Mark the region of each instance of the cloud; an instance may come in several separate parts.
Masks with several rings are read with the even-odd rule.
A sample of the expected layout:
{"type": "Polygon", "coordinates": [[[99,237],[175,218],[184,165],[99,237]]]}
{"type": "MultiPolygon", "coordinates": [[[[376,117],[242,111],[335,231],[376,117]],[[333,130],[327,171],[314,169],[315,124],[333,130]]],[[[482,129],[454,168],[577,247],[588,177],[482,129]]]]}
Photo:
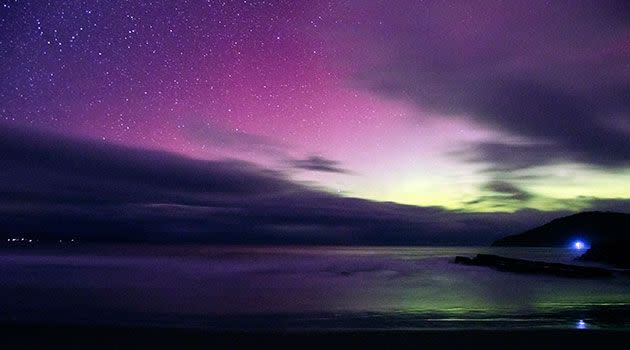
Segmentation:
{"type": "Polygon", "coordinates": [[[333,160],[328,159],[320,156],[311,156],[304,159],[298,159],[291,161],[292,166],[299,169],[315,171],[345,174],[350,172],[340,166],[340,162],[333,160]]]}
{"type": "MultiPolygon", "coordinates": [[[[0,234],[6,237],[21,234],[36,236],[42,239],[53,237],[70,237],[88,241],[190,242],[242,244],[458,244],[487,243],[497,237],[527,229],[566,213],[523,210],[512,213],[470,213],[450,211],[437,207],[420,207],[341,197],[293,182],[281,173],[244,162],[198,160],[164,152],[144,150],[23,130],[0,127],[0,234]]],[[[522,196],[515,187],[499,183],[489,185],[492,190],[518,198],[522,196]]],[[[627,202],[610,200],[600,205],[607,208],[628,208],[627,202]]]]}
{"type": "Polygon", "coordinates": [[[514,184],[508,181],[497,178],[489,181],[482,185],[481,188],[482,194],[474,199],[464,203],[470,208],[475,208],[475,206],[481,205],[486,208],[488,207],[492,207],[498,210],[503,208],[508,209],[516,207],[522,207],[523,204],[533,199],[537,199],[537,197],[514,184]]]}
{"type": "Polygon", "coordinates": [[[241,130],[233,129],[226,129],[225,127],[215,124],[198,122],[185,129],[186,134],[188,138],[200,144],[211,145],[218,148],[236,150],[235,151],[264,154],[276,157],[285,157],[288,146],[272,139],[272,138],[261,135],[248,133],[241,130]]]}
{"type": "Polygon", "coordinates": [[[531,199],[532,195],[513,184],[505,181],[498,180],[494,180],[487,183],[482,188],[500,195],[501,197],[512,200],[521,201],[525,201],[531,199]]]}
{"type": "Polygon", "coordinates": [[[2,151],[2,168],[0,188],[5,195],[17,199],[36,199],[40,198],[79,201],[115,202],[144,201],[156,202],[176,200],[183,203],[194,203],[207,202],[211,194],[213,199],[236,194],[246,198],[304,189],[290,182],[275,171],[258,168],[251,164],[237,161],[200,161],[164,152],[135,149],[98,142],[66,138],[9,128],[0,130],[0,147],[2,151]]]}
{"type": "Polygon", "coordinates": [[[612,211],[630,213],[630,200],[625,199],[621,198],[615,199],[608,199],[586,198],[578,198],[580,199],[588,203],[589,203],[589,210],[602,211],[612,211]]]}
{"type": "Polygon", "coordinates": [[[548,144],[544,145],[540,144],[514,144],[499,142],[479,142],[470,144],[465,148],[451,153],[450,155],[456,158],[472,163],[482,163],[488,165],[483,171],[490,172],[506,172],[520,170],[532,167],[546,165],[554,163],[570,162],[576,158],[571,156],[571,152],[564,150],[563,148],[548,144]]]}
{"type": "Polygon", "coordinates": [[[503,2],[475,1],[453,3],[445,1],[400,1],[393,7],[386,1],[375,1],[368,5],[361,1],[350,2],[347,16],[356,18],[361,15],[363,25],[350,21],[338,21],[329,34],[337,42],[358,42],[362,48],[360,57],[348,53],[354,70],[353,84],[381,94],[413,100],[425,110],[431,110],[443,115],[466,115],[485,127],[528,140],[529,146],[504,144],[499,151],[482,144],[478,147],[480,159],[494,162],[498,168],[526,167],[566,160],[604,167],[624,167],[630,165],[630,131],[619,125],[627,125],[630,120],[630,60],[628,21],[629,7],[627,2],[615,1],[549,2],[528,0],[503,2]]]}

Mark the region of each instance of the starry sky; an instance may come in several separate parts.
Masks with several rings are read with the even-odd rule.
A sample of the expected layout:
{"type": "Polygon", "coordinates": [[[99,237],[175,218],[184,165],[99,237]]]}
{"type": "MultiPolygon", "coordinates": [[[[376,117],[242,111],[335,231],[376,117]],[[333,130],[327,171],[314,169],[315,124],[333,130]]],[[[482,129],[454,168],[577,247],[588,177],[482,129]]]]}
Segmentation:
{"type": "MultiPolygon", "coordinates": [[[[239,165],[256,173],[271,173],[292,184],[330,195],[469,213],[587,210],[607,202],[613,210],[630,199],[630,7],[623,1],[356,1],[212,1],[70,1],[0,0],[0,127],[26,137],[28,145],[54,149],[52,139],[104,153],[147,152],[220,166],[221,172],[239,165]]],[[[4,145],[20,154],[25,141],[4,145]]]]}

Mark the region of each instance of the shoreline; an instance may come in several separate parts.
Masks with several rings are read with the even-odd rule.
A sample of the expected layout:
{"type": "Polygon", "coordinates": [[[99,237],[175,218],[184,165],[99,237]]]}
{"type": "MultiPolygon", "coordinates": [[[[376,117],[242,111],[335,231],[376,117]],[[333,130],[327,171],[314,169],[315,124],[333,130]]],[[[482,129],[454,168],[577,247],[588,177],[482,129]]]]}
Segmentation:
{"type": "Polygon", "coordinates": [[[42,324],[22,324],[2,323],[0,327],[0,333],[3,343],[30,349],[71,349],[75,348],[108,349],[135,349],[142,348],[163,349],[196,349],[200,348],[231,349],[273,348],[278,349],[312,348],[355,349],[415,348],[430,349],[467,349],[481,347],[488,349],[530,349],[534,346],[541,348],[580,348],[589,349],[606,344],[617,344],[630,340],[630,331],[606,330],[588,330],[528,329],[494,330],[472,329],[468,330],[358,331],[289,331],[285,330],[269,331],[208,331],[192,329],[102,326],[57,326],[42,324]]]}

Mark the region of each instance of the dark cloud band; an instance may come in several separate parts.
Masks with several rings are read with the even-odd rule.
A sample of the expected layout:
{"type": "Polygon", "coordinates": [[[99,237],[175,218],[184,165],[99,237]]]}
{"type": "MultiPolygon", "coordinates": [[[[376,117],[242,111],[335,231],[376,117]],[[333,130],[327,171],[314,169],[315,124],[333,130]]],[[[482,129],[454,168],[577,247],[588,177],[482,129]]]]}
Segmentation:
{"type": "MultiPolygon", "coordinates": [[[[35,235],[42,238],[65,236],[79,238],[85,241],[197,242],[218,243],[285,244],[467,244],[488,242],[504,234],[517,232],[566,213],[523,210],[513,213],[469,213],[447,210],[437,207],[418,207],[341,197],[294,183],[280,173],[264,169],[245,162],[196,160],[164,152],[150,151],[2,127],[0,131],[0,234],[7,236],[18,234],[35,235]]],[[[489,190],[522,200],[525,193],[507,183],[495,182],[488,185],[489,190]]],[[[592,208],[628,208],[627,201],[601,201],[591,199],[592,208]]]]}
{"type": "Polygon", "coordinates": [[[452,3],[447,1],[403,2],[395,8],[388,7],[386,1],[376,1],[367,6],[362,2],[354,2],[351,12],[364,14],[364,23],[380,23],[376,25],[354,26],[339,24],[331,35],[350,35],[363,44],[360,58],[356,58],[355,84],[378,93],[413,100],[425,110],[431,110],[443,115],[464,115],[487,128],[528,140],[528,146],[514,144],[478,145],[479,160],[493,163],[497,169],[528,167],[566,161],[579,162],[601,167],[625,167],[630,165],[630,130],[626,127],[630,122],[630,54],[628,48],[628,3],[620,1],[583,1],[579,2],[515,1],[506,2],[474,1],[452,3]]]}

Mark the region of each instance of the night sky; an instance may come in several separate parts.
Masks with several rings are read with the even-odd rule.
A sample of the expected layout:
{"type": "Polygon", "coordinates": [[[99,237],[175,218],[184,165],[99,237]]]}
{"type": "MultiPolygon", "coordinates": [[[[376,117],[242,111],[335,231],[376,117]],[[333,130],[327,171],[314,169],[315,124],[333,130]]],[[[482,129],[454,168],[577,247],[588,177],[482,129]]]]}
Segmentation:
{"type": "Polygon", "coordinates": [[[247,240],[276,242],[297,235],[306,241],[424,242],[427,233],[447,241],[468,231],[481,238],[483,231],[524,229],[561,214],[583,210],[629,210],[630,194],[630,7],[626,1],[225,1],[0,1],[0,167],[0,200],[5,229],[40,231],[63,216],[58,231],[98,226],[114,232],[124,222],[126,228],[146,232],[191,232],[230,241],[237,230],[247,240]]]}

